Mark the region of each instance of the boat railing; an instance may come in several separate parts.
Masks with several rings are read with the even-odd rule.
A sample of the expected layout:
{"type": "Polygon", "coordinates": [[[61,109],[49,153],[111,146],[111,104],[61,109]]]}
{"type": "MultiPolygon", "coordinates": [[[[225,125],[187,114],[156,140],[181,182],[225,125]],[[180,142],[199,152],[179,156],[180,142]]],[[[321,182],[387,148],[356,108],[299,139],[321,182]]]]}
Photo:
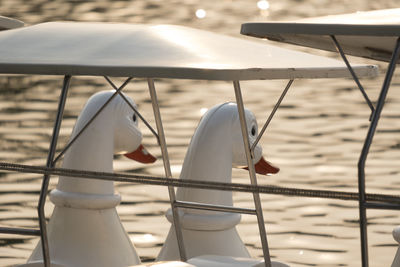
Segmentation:
{"type": "MultiPolygon", "coordinates": [[[[40,236],[42,241],[45,266],[50,266],[50,249],[47,244],[46,221],[44,209],[49,183],[49,179],[53,176],[76,177],[88,179],[92,179],[166,186],[169,188],[169,194],[173,215],[175,228],[179,245],[181,260],[187,261],[177,209],[182,208],[209,210],[223,212],[228,212],[257,215],[259,229],[262,240],[265,264],[270,267],[270,259],[266,233],[259,194],[277,194],[291,196],[326,198],[356,201],[360,201],[361,197],[360,193],[325,190],[318,190],[262,185],[258,185],[254,171],[254,166],[249,168],[250,177],[253,171],[253,176],[250,184],[236,183],[226,183],[173,178],[171,172],[168,153],[153,79],[147,79],[157,128],[157,133],[134,106],[132,107],[145,124],[155,136],[161,148],[164,165],[165,177],[160,177],[121,173],[111,173],[68,169],[55,167],[57,162],[80,135],[110,101],[104,104],[76,137],[71,140],[56,157],[56,146],[64,110],[66,97],[71,77],[65,75],[63,88],[60,97],[57,115],[54,127],[46,166],[34,166],[0,162],[0,170],[40,174],[44,176],[38,206],[38,213],[40,229],[33,229],[0,227],[0,233],[10,234],[40,236]],[[252,193],[255,205],[255,209],[240,208],[229,206],[215,205],[181,201],[176,199],[174,187],[185,187],[252,193]]],[[[366,207],[372,208],[377,207],[381,208],[400,209],[400,196],[376,194],[364,194],[364,201],[366,207]]],[[[265,123],[256,140],[255,144],[259,141],[283,99],[293,81],[290,80],[265,123]]],[[[244,105],[242,100],[239,82],[234,82],[234,87],[237,100],[242,129],[247,129],[244,118],[244,105]]],[[[244,130],[243,135],[249,163],[252,163],[252,151],[256,145],[251,145],[245,137],[247,134],[244,130]]],[[[132,78],[128,78],[119,88],[108,78],[104,77],[115,90],[114,96],[120,93],[132,78]]]]}

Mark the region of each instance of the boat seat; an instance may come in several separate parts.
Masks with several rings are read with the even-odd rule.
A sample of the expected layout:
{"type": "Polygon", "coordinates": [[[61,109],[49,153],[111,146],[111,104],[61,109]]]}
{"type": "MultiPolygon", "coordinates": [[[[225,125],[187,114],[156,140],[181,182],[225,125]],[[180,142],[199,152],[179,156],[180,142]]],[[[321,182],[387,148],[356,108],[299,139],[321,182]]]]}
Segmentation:
{"type": "Polygon", "coordinates": [[[140,265],[130,266],[131,267],[196,267],[196,266],[185,262],[177,261],[162,261],[158,262],[154,262],[146,263],[140,265]]]}
{"type": "MultiPolygon", "coordinates": [[[[34,261],[32,262],[26,263],[24,264],[18,265],[15,267],[43,267],[45,266],[43,261],[34,261]]],[[[67,266],[63,265],[55,263],[51,263],[50,267],[65,267],[67,266]]]]}
{"type": "MultiPolygon", "coordinates": [[[[137,265],[131,267],[264,267],[264,261],[255,259],[224,256],[212,255],[204,255],[196,257],[190,259],[186,262],[176,261],[165,261],[149,263],[137,265]]],[[[283,263],[272,261],[272,267],[291,267],[288,265],[283,263]]]]}
{"type": "MultiPolygon", "coordinates": [[[[248,258],[232,257],[228,256],[210,255],[203,255],[201,256],[195,257],[188,260],[188,264],[189,263],[197,267],[264,267],[265,265],[263,260],[259,260],[248,258]]],[[[288,267],[290,266],[283,263],[272,261],[272,267],[288,267]]]]}

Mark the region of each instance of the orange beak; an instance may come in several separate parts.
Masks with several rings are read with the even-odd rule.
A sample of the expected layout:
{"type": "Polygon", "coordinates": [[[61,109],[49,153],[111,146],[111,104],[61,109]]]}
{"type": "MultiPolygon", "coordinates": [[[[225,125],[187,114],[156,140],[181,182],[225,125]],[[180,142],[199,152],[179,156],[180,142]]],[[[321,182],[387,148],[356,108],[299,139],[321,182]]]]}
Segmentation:
{"type": "MultiPolygon", "coordinates": [[[[259,174],[266,175],[270,174],[274,174],[278,173],[280,169],[279,168],[274,166],[263,158],[262,156],[261,158],[255,165],[255,172],[259,174]]],[[[248,167],[243,168],[248,170],[248,167]]]]}
{"type": "Polygon", "coordinates": [[[137,150],[134,151],[123,155],[126,156],[126,157],[139,162],[144,163],[152,163],[156,161],[156,158],[147,151],[143,145],[140,145],[137,150]]]}

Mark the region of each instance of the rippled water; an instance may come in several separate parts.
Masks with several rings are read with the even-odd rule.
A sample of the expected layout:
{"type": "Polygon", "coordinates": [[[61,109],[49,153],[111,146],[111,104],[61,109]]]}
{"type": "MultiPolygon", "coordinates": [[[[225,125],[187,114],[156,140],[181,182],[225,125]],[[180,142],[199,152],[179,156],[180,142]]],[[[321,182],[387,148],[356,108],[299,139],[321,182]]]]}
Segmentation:
{"type": "MultiPolygon", "coordinates": [[[[282,171],[277,175],[259,178],[261,184],[317,189],[357,191],[357,178],[356,165],[368,125],[369,109],[352,81],[344,79],[296,80],[261,142],[268,159],[280,166],[282,171]]],[[[232,0],[214,1],[86,1],[2,0],[0,4],[1,14],[17,18],[31,24],[47,21],[64,20],[179,24],[238,36],[240,24],[246,21],[271,19],[280,20],[372,9],[396,7],[396,1],[367,2],[363,1],[269,1],[269,9],[263,10],[257,7],[257,1],[236,1],[232,0]],[[195,16],[200,9],[203,17],[195,16]]],[[[360,266],[358,215],[357,202],[349,201],[289,197],[277,195],[262,195],[264,214],[272,257],[295,266],[360,266]]],[[[62,80],[59,76],[0,76],[0,161],[38,165],[45,163],[62,80]]],[[[165,79],[156,81],[174,177],[178,177],[187,145],[201,116],[201,110],[234,99],[232,85],[227,82],[210,82],[165,79]]],[[[122,183],[115,185],[123,200],[117,210],[143,261],[152,260],[156,257],[170,226],[164,215],[169,206],[166,188],[122,183]]],[[[397,92],[400,88],[398,75],[394,80],[367,165],[367,192],[398,194],[400,187],[398,180],[399,169],[400,96],[397,92]]],[[[0,177],[0,226],[37,227],[36,208],[41,179],[38,174],[2,173],[0,177]]],[[[390,233],[400,220],[398,212],[368,210],[369,226],[370,266],[390,266],[397,247],[390,233]]],[[[88,97],[95,92],[110,88],[103,78],[77,77],[72,82],[61,132],[60,148],[67,142],[76,118],[88,97]]],[[[264,122],[287,81],[257,81],[242,83],[245,105],[256,114],[260,124],[264,122]]],[[[37,242],[37,238],[0,235],[0,266],[6,266],[25,262],[37,242]]],[[[262,255],[255,217],[244,215],[238,229],[253,257],[262,255]]],[[[154,125],[146,81],[138,79],[130,83],[125,91],[137,102],[142,113],[154,125]]],[[[148,167],[117,156],[113,167],[119,171],[163,175],[162,161],[148,167]]],[[[362,81],[372,99],[376,100],[382,77],[362,81]]],[[[160,158],[160,152],[149,131],[142,126],[146,144],[151,152],[160,158]]],[[[252,199],[249,194],[236,193],[234,197],[236,206],[251,207],[252,199]]],[[[241,170],[234,170],[234,182],[248,182],[247,173],[241,170]]],[[[50,216],[53,206],[49,200],[45,213],[50,216]]],[[[51,183],[53,189],[57,181],[55,177],[51,183]]],[[[119,84],[123,79],[113,79],[119,84]]]]}

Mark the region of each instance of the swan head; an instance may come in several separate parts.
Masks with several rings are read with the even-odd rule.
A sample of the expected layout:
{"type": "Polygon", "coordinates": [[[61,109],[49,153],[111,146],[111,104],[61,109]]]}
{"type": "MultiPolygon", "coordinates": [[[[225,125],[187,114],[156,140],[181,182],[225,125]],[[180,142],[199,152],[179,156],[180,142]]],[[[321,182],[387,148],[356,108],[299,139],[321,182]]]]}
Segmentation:
{"type": "MultiPolygon", "coordinates": [[[[232,160],[233,167],[240,168],[248,169],[246,157],[245,155],[243,139],[240,127],[240,122],[238,112],[236,111],[237,116],[235,116],[234,126],[237,130],[233,131],[233,162],[232,160]]],[[[257,144],[254,149],[253,154],[253,161],[255,164],[255,170],[257,174],[267,175],[274,174],[278,173],[280,169],[265,159],[263,155],[263,151],[261,146],[257,144]]],[[[256,118],[254,114],[249,110],[245,108],[245,115],[247,127],[247,130],[249,137],[250,146],[252,146],[256,140],[258,135],[258,126],[256,118]]],[[[237,111],[237,105],[233,104],[233,105],[237,111]]]]}
{"type": "MultiPolygon", "coordinates": [[[[243,140],[238,111],[236,103],[224,103],[216,106],[210,110],[210,114],[204,116],[215,117],[213,116],[219,117],[219,120],[229,122],[229,124],[223,123],[223,127],[230,127],[228,134],[231,135],[232,141],[232,167],[239,168],[248,169],[247,159],[245,153],[243,140]]],[[[258,143],[253,150],[253,161],[255,165],[255,169],[256,173],[264,175],[274,174],[279,172],[279,168],[267,161],[263,156],[262,148],[258,143]]],[[[251,146],[255,141],[258,134],[258,126],[255,115],[249,110],[245,108],[245,115],[250,144],[251,146]]]]}
{"type": "Polygon", "coordinates": [[[85,111],[78,120],[76,128],[74,131],[75,133],[82,128],[103,105],[108,101],[109,101],[108,105],[101,111],[88,130],[97,132],[105,131],[106,128],[113,130],[114,141],[113,150],[114,154],[122,154],[131,159],[143,163],[152,163],[157,159],[147,151],[141,143],[142,141],[142,134],[139,128],[139,117],[132,107],[137,108],[137,106],[131,98],[123,93],[115,95],[115,91],[103,91],[93,95],[88,101],[84,109],[85,111]]]}
{"type": "Polygon", "coordinates": [[[139,115],[130,107],[133,106],[137,111],[137,106],[131,98],[125,96],[124,100],[119,94],[116,99],[120,101],[122,100],[123,102],[119,108],[122,109],[121,116],[119,116],[117,124],[115,128],[114,137],[115,138],[114,142],[115,148],[114,146],[115,153],[122,154],[128,158],[143,163],[152,163],[156,161],[156,158],[148,152],[146,148],[141,144],[142,140],[142,134],[139,128],[139,115]],[[126,103],[127,100],[130,104],[126,103]]]}

